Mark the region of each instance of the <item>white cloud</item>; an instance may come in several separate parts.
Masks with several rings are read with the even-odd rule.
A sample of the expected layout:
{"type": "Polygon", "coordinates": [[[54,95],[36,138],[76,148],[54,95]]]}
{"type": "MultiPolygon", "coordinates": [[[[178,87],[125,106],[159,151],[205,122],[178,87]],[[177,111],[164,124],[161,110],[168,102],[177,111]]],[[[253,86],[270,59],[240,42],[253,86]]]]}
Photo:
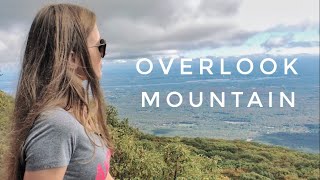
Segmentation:
{"type": "Polygon", "coordinates": [[[7,49],[7,47],[5,43],[1,41],[0,42],[0,51],[5,51],[3,50],[7,49]]]}
{"type": "Polygon", "coordinates": [[[24,30],[23,26],[12,26],[7,29],[0,29],[0,53],[1,60],[0,62],[7,62],[5,63],[19,61],[23,52],[22,51],[26,41],[26,33],[24,30]],[[5,45],[1,45],[2,43],[5,45]]]}
{"type": "Polygon", "coordinates": [[[319,55],[319,47],[294,47],[290,48],[276,48],[269,50],[271,51],[266,52],[266,54],[277,56],[277,55],[284,56],[296,55],[301,54],[318,55],[319,55]]]}
{"type": "MultiPolygon", "coordinates": [[[[107,59],[130,59],[143,56],[169,55],[176,53],[199,54],[208,50],[218,54],[248,54],[263,53],[267,51],[254,40],[250,47],[245,44],[252,36],[276,31],[284,27],[288,32],[293,31],[300,32],[300,37],[295,36],[295,41],[318,40],[319,34],[306,36],[303,29],[319,30],[319,0],[249,0],[186,0],[169,1],[171,0],[156,1],[138,0],[134,1],[116,0],[98,1],[78,0],[66,0],[65,2],[71,2],[85,6],[94,11],[97,15],[101,35],[109,41],[107,59]]],[[[25,36],[35,13],[45,4],[49,2],[63,2],[57,0],[53,1],[49,0],[42,1],[38,0],[32,0],[32,2],[12,0],[5,3],[0,7],[0,62],[17,60],[21,57],[20,53],[25,42],[25,36]]],[[[269,40],[269,45],[286,45],[287,40],[275,37],[269,40]]],[[[315,52],[307,50],[305,52],[315,52]]]]}
{"type": "Polygon", "coordinates": [[[283,26],[289,26],[310,25],[315,25],[319,26],[319,0],[257,0],[244,0],[240,7],[239,12],[234,18],[238,25],[244,29],[252,31],[261,31],[269,29],[280,25],[283,26]]]}
{"type": "Polygon", "coordinates": [[[187,57],[195,58],[200,57],[214,56],[219,57],[223,57],[240,56],[253,55],[258,54],[262,54],[266,52],[266,49],[262,47],[256,46],[234,46],[232,47],[224,47],[213,49],[206,49],[202,50],[185,52],[183,55],[187,57]]]}

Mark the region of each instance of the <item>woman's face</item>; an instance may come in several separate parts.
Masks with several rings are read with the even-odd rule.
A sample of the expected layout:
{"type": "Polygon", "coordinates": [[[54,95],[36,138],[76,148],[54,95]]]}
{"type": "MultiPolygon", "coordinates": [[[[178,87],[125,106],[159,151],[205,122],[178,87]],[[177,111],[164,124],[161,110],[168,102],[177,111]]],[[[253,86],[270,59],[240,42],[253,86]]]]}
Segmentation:
{"type": "Polygon", "coordinates": [[[87,39],[87,45],[90,56],[92,63],[93,68],[95,73],[99,80],[101,78],[102,74],[102,60],[98,47],[92,47],[100,44],[100,39],[101,39],[99,31],[97,26],[96,23],[93,29],[89,35],[87,39]]]}

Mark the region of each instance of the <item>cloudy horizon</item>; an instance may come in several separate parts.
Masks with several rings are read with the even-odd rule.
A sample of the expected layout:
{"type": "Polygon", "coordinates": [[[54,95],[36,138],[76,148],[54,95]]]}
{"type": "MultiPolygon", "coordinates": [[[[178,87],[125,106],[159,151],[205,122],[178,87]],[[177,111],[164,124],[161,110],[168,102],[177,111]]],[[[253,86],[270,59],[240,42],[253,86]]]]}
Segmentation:
{"type": "Polygon", "coordinates": [[[0,14],[0,64],[15,63],[20,61],[23,48],[30,25],[37,11],[46,4],[62,2],[75,3],[87,7],[96,13],[101,36],[108,41],[108,53],[105,59],[134,59],[138,58],[176,55],[193,57],[208,56],[221,56],[266,55],[297,55],[301,54],[314,55],[319,55],[319,0],[284,0],[280,1],[272,0],[255,1],[249,0],[231,0],[227,1],[221,0],[184,0],[172,1],[168,0],[156,1],[137,0],[133,1],[116,0],[102,1],[45,1],[33,0],[21,2],[15,0],[2,2],[0,14]]]}

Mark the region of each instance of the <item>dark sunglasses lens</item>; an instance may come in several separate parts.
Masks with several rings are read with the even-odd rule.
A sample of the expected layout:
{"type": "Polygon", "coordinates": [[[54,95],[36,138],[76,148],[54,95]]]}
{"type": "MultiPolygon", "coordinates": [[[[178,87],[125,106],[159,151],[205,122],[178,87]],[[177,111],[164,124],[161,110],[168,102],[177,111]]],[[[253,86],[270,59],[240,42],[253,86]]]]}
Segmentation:
{"type": "Polygon", "coordinates": [[[100,42],[101,45],[97,48],[99,48],[99,52],[100,52],[102,59],[105,55],[106,47],[106,43],[104,39],[101,39],[100,42]]]}
{"type": "Polygon", "coordinates": [[[102,59],[105,55],[106,47],[106,44],[101,45],[99,47],[99,52],[100,52],[102,59]]]}

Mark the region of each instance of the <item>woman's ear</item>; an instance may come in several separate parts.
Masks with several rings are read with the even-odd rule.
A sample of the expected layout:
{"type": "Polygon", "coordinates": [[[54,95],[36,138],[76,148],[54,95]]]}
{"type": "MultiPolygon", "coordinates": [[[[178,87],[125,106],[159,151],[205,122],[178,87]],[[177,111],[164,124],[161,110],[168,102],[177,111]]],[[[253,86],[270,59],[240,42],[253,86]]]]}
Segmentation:
{"type": "Polygon", "coordinates": [[[69,53],[68,62],[69,64],[71,69],[77,69],[79,66],[79,62],[80,64],[79,59],[78,61],[75,54],[72,50],[70,54],[69,53]]]}
{"type": "Polygon", "coordinates": [[[72,69],[76,76],[77,76],[82,80],[86,80],[86,77],[82,67],[79,57],[74,53],[76,52],[71,51],[71,52],[68,58],[69,67],[72,69]]]}

